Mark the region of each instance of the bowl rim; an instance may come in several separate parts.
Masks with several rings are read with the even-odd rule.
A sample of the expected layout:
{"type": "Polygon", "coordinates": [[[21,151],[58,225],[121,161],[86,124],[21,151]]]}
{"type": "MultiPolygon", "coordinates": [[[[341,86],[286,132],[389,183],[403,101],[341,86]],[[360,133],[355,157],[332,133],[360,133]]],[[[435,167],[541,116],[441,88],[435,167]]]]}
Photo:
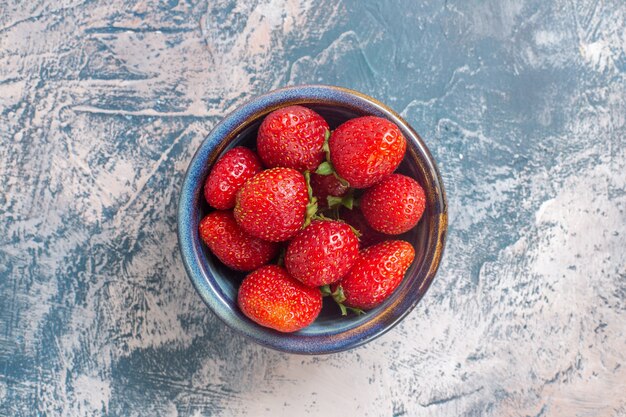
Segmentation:
{"type": "Polygon", "coordinates": [[[447,235],[447,200],[443,181],[433,157],[419,134],[396,112],[381,102],[360,92],[342,87],[317,84],[308,84],[279,88],[251,98],[226,115],[213,128],[198,147],[187,168],[179,196],[177,218],[179,248],[186,272],[203,301],[216,316],[230,328],[259,344],[269,348],[288,353],[313,355],[335,353],[358,347],[381,336],[393,328],[409,314],[421,300],[433,281],[442,259],[447,235]],[[429,245],[421,268],[415,273],[424,275],[416,291],[415,297],[399,312],[392,306],[375,314],[358,326],[346,332],[315,335],[302,335],[298,333],[281,333],[260,326],[247,319],[241,321],[240,312],[235,312],[216,283],[211,279],[209,271],[202,265],[198,252],[201,247],[197,231],[199,216],[197,206],[202,194],[203,184],[209,168],[224,149],[239,133],[260,117],[278,108],[294,104],[315,105],[335,105],[353,109],[359,112],[379,115],[396,123],[407,137],[407,151],[414,146],[418,152],[420,159],[426,166],[432,184],[426,191],[435,203],[438,209],[433,218],[437,234],[434,246],[429,245]],[[339,340],[335,340],[338,335],[344,335],[339,340]]]}

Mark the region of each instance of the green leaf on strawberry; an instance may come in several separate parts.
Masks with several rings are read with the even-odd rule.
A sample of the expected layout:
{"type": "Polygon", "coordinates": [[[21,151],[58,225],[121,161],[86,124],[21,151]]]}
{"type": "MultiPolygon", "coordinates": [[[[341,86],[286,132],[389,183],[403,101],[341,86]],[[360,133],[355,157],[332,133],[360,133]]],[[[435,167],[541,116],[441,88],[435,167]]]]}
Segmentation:
{"type": "Polygon", "coordinates": [[[315,172],[317,174],[326,176],[334,173],[334,169],[331,164],[330,162],[326,161],[320,164],[315,172]]]}
{"type": "Polygon", "coordinates": [[[346,298],[343,292],[343,288],[339,285],[334,292],[331,291],[330,286],[326,285],[326,286],[320,288],[323,296],[331,296],[335,302],[339,307],[341,311],[342,316],[347,316],[348,311],[352,312],[357,315],[365,314],[365,311],[359,308],[349,307],[342,303],[346,300],[346,298]]]}
{"type": "Polygon", "coordinates": [[[325,140],[322,149],[325,153],[327,159],[319,165],[315,173],[323,176],[334,175],[340,183],[342,185],[345,187],[350,187],[349,183],[344,179],[338,175],[331,161],[331,156],[330,151],[329,140],[331,136],[331,133],[328,129],[325,134],[325,140]]]}
{"type": "Polygon", "coordinates": [[[349,193],[343,196],[339,197],[329,195],[327,198],[328,207],[332,209],[333,208],[342,205],[350,210],[354,208],[355,202],[353,190],[349,192],[349,193]]]}
{"type": "Polygon", "coordinates": [[[309,226],[314,216],[316,215],[318,207],[317,198],[313,194],[313,190],[311,186],[311,180],[310,173],[307,169],[304,173],[307,189],[308,197],[309,201],[306,207],[306,214],[305,221],[303,225],[303,229],[309,226]]]}

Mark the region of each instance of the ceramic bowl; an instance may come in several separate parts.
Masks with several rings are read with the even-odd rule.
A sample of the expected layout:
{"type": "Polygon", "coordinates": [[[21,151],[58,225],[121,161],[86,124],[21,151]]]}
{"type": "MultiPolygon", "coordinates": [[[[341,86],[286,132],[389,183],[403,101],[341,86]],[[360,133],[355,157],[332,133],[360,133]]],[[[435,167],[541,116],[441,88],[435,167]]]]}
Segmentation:
{"type": "Polygon", "coordinates": [[[424,295],[435,277],[443,252],[447,227],[447,207],[443,183],[434,161],[423,140],[397,113],[378,101],[361,93],[343,88],[318,85],[306,85],[279,89],[251,99],[228,115],[212,130],[200,146],[190,163],[181,190],[178,212],[178,237],[183,260],[188,274],[200,296],[208,306],[227,326],[264,346],[290,353],[309,354],[322,354],[342,351],[362,345],[385,333],[401,321],[416,305],[424,295]],[[282,333],[257,325],[242,314],[237,305],[237,289],[245,274],[232,271],[221,264],[200,241],[198,230],[199,221],[210,210],[203,197],[203,185],[212,166],[225,151],[239,144],[254,148],[257,129],[264,117],[277,108],[296,104],[306,106],[316,111],[326,119],[332,130],[346,120],[359,116],[372,115],[387,118],[399,126],[407,140],[407,153],[397,172],[414,177],[424,187],[427,197],[426,210],[418,226],[400,237],[414,244],[416,256],[400,286],[383,304],[363,315],[342,317],[338,309],[328,297],[324,302],[324,307],[318,319],[309,327],[294,333],[282,333]]]}

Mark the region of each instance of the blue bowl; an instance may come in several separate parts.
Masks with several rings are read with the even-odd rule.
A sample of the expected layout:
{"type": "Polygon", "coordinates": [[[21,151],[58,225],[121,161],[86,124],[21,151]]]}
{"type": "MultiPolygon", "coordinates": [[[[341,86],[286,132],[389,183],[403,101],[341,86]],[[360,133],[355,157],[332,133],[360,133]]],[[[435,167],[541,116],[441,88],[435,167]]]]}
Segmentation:
{"type": "Polygon", "coordinates": [[[443,183],[431,154],[420,137],[397,113],[378,101],[361,93],[339,87],[316,85],[306,85],[279,89],[252,99],[225,117],[209,134],[195,154],[188,168],[181,191],[178,212],[178,238],[186,270],[200,296],[213,312],[231,328],[261,345],[289,353],[308,354],[322,354],[343,351],[362,345],[385,333],[403,319],[418,303],[433,281],[443,253],[447,228],[447,206],[443,183]],[[319,317],[311,326],[294,333],[282,333],[257,325],[242,314],[237,305],[237,289],[245,274],[232,271],[221,264],[200,241],[198,230],[199,220],[210,211],[203,197],[203,184],[212,166],[225,151],[239,144],[254,148],[257,129],[265,115],[278,108],[296,104],[310,107],[322,115],[333,129],[346,120],[365,115],[372,115],[386,118],[398,125],[407,140],[407,153],[398,171],[418,180],[426,191],[427,203],[425,213],[418,226],[401,237],[414,245],[417,255],[400,286],[383,304],[361,316],[343,317],[328,298],[319,317]]]}

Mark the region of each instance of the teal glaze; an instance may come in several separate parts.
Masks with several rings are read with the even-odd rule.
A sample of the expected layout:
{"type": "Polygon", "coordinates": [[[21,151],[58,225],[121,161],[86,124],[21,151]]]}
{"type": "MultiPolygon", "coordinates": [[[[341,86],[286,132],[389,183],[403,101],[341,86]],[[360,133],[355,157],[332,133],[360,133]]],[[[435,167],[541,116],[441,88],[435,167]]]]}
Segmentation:
{"type": "Polygon", "coordinates": [[[369,342],[389,330],[403,319],[423,297],[435,276],[443,250],[447,225],[447,209],[444,188],[434,160],[421,138],[400,116],[380,102],[363,94],[342,88],[319,85],[305,85],[276,90],[252,99],[229,114],[213,129],[202,143],[190,163],[181,189],[178,212],[178,235],[182,256],[187,272],[200,296],[214,313],[231,328],[262,345],[285,352],[303,354],[319,354],[337,352],[353,348],[369,342]],[[399,126],[407,140],[407,155],[398,170],[417,179],[427,191],[427,209],[418,227],[402,236],[415,246],[416,257],[401,285],[385,303],[364,315],[342,317],[328,299],[320,316],[313,325],[295,333],[285,334],[259,326],[248,319],[241,313],[236,304],[238,284],[245,275],[231,271],[216,261],[200,241],[198,233],[199,221],[208,208],[202,198],[202,187],[212,165],[225,150],[240,144],[253,146],[258,125],[264,116],[276,108],[298,103],[313,108],[328,120],[331,128],[352,117],[371,115],[388,118],[399,126]]]}

